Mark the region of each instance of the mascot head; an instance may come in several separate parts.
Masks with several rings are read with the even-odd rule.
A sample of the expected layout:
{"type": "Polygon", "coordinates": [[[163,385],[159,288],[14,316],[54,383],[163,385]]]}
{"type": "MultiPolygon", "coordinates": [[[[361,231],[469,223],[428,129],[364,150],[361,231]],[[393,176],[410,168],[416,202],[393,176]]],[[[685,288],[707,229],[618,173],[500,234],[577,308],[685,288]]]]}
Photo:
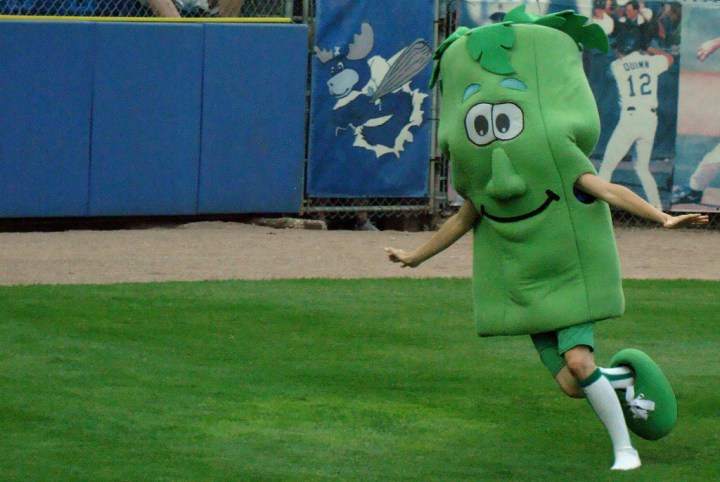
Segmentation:
{"type": "Polygon", "coordinates": [[[539,17],[526,13],[523,5],[509,12],[503,23],[471,29],[462,28],[440,45],[435,54],[437,62],[432,82],[439,85],[442,100],[439,133],[440,146],[451,159],[453,178],[457,192],[471,200],[484,216],[504,222],[538,215],[554,203],[563,201],[579,175],[592,169],[587,158],[599,137],[599,119],[596,104],[583,70],[579,49],[592,47],[607,51],[607,38],[599,25],[586,25],[587,19],[570,11],[539,17]]]}

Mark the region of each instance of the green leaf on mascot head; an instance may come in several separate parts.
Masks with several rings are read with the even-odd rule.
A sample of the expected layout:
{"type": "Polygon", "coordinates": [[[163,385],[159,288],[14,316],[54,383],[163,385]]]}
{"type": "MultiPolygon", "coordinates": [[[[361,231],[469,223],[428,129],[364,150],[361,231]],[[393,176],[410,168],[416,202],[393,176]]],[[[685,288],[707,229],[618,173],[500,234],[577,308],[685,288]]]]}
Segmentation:
{"type": "Polygon", "coordinates": [[[555,15],[562,16],[566,21],[559,29],[575,40],[581,48],[595,48],[604,52],[608,51],[608,39],[601,27],[593,23],[588,24],[588,18],[583,16],[574,14],[572,11],[564,11],[555,15]]]}
{"type": "Polygon", "coordinates": [[[579,41],[583,48],[594,48],[604,53],[607,53],[609,49],[609,43],[607,35],[599,25],[595,24],[588,25],[585,25],[580,32],[580,39],[579,41]]]}
{"type": "Polygon", "coordinates": [[[513,24],[533,24],[553,28],[564,32],[574,40],[580,49],[594,48],[606,53],[609,48],[608,38],[600,26],[593,23],[588,23],[588,18],[568,10],[546,15],[537,15],[526,12],[526,5],[519,5],[509,12],[502,23],[471,29],[464,27],[459,28],[438,46],[433,57],[436,62],[428,87],[433,88],[438,81],[440,72],[440,59],[449,46],[463,36],[469,35],[468,49],[475,60],[479,60],[482,67],[491,72],[502,75],[513,74],[515,70],[509,60],[508,49],[513,47],[515,38],[513,30],[507,27],[513,24]],[[490,32],[491,36],[474,34],[480,28],[486,33],[490,32]]]}
{"type": "Polygon", "coordinates": [[[441,43],[437,48],[434,54],[433,59],[438,60],[451,44],[463,36],[470,32],[470,29],[466,27],[459,27],[457,30],[441,43]]]}
{"type": "Polygon", "coordinates": [[[606,53],[609,48],[609,44],[606,34],[599,25],[592,23],[588,23],[589,18],[576,14],[572,9],[541,16],[528,13],[525,9],[525,5],[520,5],[509,12],[504,19],[507,22],[522,24],[523,23],[529,23],[554,28],[563,32],[573,38],[580,48],[594,48],[606,53]]]}
{"type": "Polygon", "coordinates": [[[510,62],[510,58],[508,50],[513,47],[515,40],[515,33],[506,22],[484,27],[471,31],[467,43],[468,50],[473,58],[479,61],[481,67],[490,72],[501,75],[507,75],[515,72],[515,69],[510,62]]]}
{"type": "Polygon", "coordinates": [[[470,29],[466,27],[460,27],[438,46],[434,53],[433,58],[436,62],[432,74],[429,85],[430,88],[433,88],[438,79],[440,71],[440,64],[439,60],[450,45],[463,36],[470,32],[470,29]]]}

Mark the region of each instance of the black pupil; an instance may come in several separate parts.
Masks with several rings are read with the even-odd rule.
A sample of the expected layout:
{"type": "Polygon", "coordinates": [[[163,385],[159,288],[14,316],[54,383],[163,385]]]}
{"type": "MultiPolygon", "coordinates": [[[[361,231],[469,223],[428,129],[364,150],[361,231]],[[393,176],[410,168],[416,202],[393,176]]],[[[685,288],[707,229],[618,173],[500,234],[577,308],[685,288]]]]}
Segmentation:
{"type": "Polygon", "coordinates": [[[476,131],[480,136],[484,136],[488,133],[489,127],[489,123],[487,118],[483,116],[478,116],[475,120],[475,127],[476,131]]]}
{"type": "Polygon", "coordinates": [[[504,133],[508,131],[510,126],[510,121],[509,117],[505,114],[500,114],[496,119],[496,126],[501,133],[504,133]]]}

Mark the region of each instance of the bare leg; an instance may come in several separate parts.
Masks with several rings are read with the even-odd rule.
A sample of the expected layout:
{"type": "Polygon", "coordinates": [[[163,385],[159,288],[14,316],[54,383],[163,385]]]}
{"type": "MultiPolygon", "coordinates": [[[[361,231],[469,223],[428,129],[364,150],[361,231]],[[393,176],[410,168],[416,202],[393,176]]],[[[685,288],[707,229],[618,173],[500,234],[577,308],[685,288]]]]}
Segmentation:
{"type": "Polygon", "coordinates": [[[629,134],[624,130],[628,122],[618,121],[618,125],[611,136],[606,147],[602,163],[598,172],[598,176],[606,181],[610,182],[614,171],[627,153],[630,148],[635,141],[635,137],[629,137],[629,134]]]}
{"type": "Polygon", "coordinates": [[[690,188],[699,191],[704,191],[715,177],[720,173],[720,143],[714,149],[704,156],[702,161],[695,171],[690,182],[690,188]]]}
{"type": "Polygon", "coordinates": [[[567,364],[556,377],[562,388],[564,384],[573,386],[567,377],[569,373],[577,386],[581,388],[592,407],[606,428],[612,442],[615,460],[612,470],[629,470],[637,468],[641,465],[637,452],[632,446],[620,403],[614,390],[607,378],[600,372],[595,363],[591,350],[586,346],[576,346],[564,354],[567,364]]]}
{"type": "Polygon", "coordinates": [[[646,139],[637,140],[636,149],[637,158],[635,164],[635,168],[646,196],[647,201],[656,208],[660,210],[663,209],[655,179],[649,168],[652,153],[653,141],[646,139]]]}
{"type": "Polygon", "coordinates": [[[570,397],[580,399],[585,398],[585,393],[571,373],[566,364],[555,377],[556,381],[564,393],[570,397]]]}

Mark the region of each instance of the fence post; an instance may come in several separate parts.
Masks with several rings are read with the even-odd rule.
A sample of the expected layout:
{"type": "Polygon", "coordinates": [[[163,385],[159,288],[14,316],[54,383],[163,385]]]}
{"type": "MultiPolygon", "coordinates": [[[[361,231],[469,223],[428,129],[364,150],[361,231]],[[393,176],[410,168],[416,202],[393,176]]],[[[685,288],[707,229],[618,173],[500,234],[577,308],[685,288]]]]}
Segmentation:
{"type": "Polygon", "coordinates": [[[311,16],[310,5],[311,1],[315,1],[313,0],[303,0],[303,9],[302,13],[303,17],[303,23],[309,23],[310,17],[311,16]]]}
{"type": "Polygon", "coordinates": [[[286,0],[285,3],[285,17],[290,18],[294,17],[293,16],[294,10],[294,1],[292,0],[286,0]]]}

